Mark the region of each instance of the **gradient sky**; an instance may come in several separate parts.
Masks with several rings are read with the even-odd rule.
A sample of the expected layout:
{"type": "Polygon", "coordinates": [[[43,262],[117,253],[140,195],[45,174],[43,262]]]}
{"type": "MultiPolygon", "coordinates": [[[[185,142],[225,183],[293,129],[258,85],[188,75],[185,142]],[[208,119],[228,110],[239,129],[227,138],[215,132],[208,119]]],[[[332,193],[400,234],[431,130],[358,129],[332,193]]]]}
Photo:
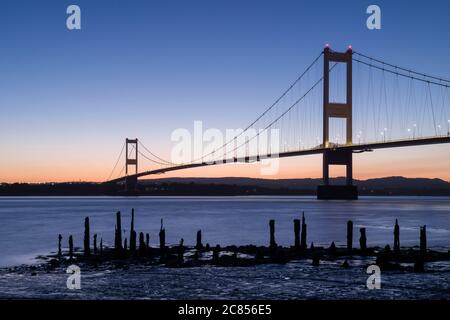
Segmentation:
{"type": "MultiPolygon", "coordinates": [[[[137,137],[158,154],[168,158],[173,144],[169,139],[173,130],[179,128],[192,129],[194,120],[202,120],[205,126],[222,129],[244,127],[272,102],[323,48],[325,42],[337,50],[344,50],[349,43],[357,50],[409,67],[450,78],[450,1],[248,1],[244,0],[210,1],[93,1],[71,0],[39,1],[3,0],[0,4],[0,182],[103,181],[108,177],[125,138],[137,137]],[[66,27],[66,7],[71,4],[80,5],[82,13],[82,31],[69,31],[66,27]],[[366,7],[377,3],[382,9],[382,30],[371,31],[366,28],[366,7]]],[[[435,177],[450,180],[450,145],[385,150],[355,156],[355,178],[363,179],[382,176],[435,177]]],[[[280,173],[272,178],[321,177],[321,159],[318,155],[282,160],[280,173]]],[[[227,165],[212,168],[187,170],[163,176],[259,176],[258,165],[227,165]]],[[[339,175],[344,171],[336,170],[332,174],[339,175]]]]}

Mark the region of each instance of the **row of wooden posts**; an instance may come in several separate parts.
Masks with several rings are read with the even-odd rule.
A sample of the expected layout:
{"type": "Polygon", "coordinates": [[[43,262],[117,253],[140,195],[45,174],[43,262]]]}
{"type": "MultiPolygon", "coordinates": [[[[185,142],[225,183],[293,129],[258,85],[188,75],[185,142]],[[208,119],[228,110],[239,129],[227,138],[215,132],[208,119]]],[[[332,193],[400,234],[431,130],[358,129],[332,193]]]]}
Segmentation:
{"type": "MultiPolygon", "coordinates": [[[[306,249],[307,245],[306,241],[307,235],[307,225],[305,221],[304,213],[302,213],[301,229],[300,226],[300,219],[294,219],[294,248],[306,249]]],[[[394,227],[394,252],[400,252],[400,228],[398,223],[398,219],[396,219],[394,227]]],[[[347,223],[347,250],[351,251],[353,248],[353,223],[350,219],[347,223]]],[[[426,225],[420,227],[420,251],[425,254],[427,248],[426,225]]],[[[367,250],[367,243],[366,228],[362,227],[360,229],[360,237],[359,242],[361,251],[367,250]]],[[[276,247],[277,245],[275,239],[275,220],[269,220],[270,236],[270,247],[276,247]]],[[[334,242],[330,245],[335,248],[334,242]]],[[[313,248],[313,242],[312,245],[313,248]]]]}
{"type": "MultiPolygon", "coordinates": [[[[149,248],[149,234],[145,233],[145,242],[143,232],[139,232],[139,247],[137,247],[136,238],[137,233],[134,228],[134,209],[132,209],[131,216],[131,222],[129,239],[129,246],[126,238],[122,242],[122,231],[121,214],[119,210],[116,214],[116,219],[114,248],[116,253],[120,254],[128,250],[133,255],[138,252],[143,257],[149,248]]],[[[303,211],[301,219],[294,219],[294,248],[304,250],[307,248],[307,226],[303,211]]],[[[86,216],[84,230],[84,256],[91,256],[90,237],[90,230],[89,217],[86,216]]],[[[161,257],[164,255],[166,247],[166,235],[164,226],[161,218],[161,225],[159,233],[159,245],[161,257]]],[[[347,250],[351,251],[353,248],[353,221],[347,221],[347,250]]],[[[394,227],[394,252],[400,252],[400,229],[397,218],[394,227]]],[[[427,249],[426,225],[420,227],[420,252],[425,253],[427,249]]],[[[270,239],[269,244],[272,249],[279,247],[275,240],[275,220],[269,220],[270,239]]],[[[366,228],[362,227],[360,230],[360,237],[359,242],[361,251],[367,250],[367,243],[366,228]]],[[[101,237],[100,241],[100,249],[97,248],[97,234],[93,234],[93,255],[103,254],[103,241],[101,237]]],[[[202,233],[199,229],[196,236],[196,249],[203,249],[202,238],[202,233]]],[[[74,254],[73,238],[71,234],[68,241],[69,243],[69,255],[71,259],[74,254]]],[[[62,237],[60,233],[58,244],[58,255],[62,255],[61,243],[62,237]]],[[[218,254],[219,245],[215,247],[214,254],[218,254]]],[[[185,240],[181,239],[180,244],[180,248],[182,248],[185,240]]],[[[334,241],[330,247],[335,248],[334,241]]],[[[311,243],[311,249],[315,245],[311,243]]]]}

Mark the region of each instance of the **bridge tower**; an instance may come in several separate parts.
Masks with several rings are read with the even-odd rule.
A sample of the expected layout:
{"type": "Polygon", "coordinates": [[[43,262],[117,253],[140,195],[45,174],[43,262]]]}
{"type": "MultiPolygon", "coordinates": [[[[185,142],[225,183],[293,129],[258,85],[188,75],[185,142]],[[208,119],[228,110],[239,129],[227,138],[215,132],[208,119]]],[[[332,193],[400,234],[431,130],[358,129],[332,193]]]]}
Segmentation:
{"type": "Polygon", "coordinates": [[[353,180],[352,173],[353,169],[352,150],[341,150],[333,149],[333,145],[330,142],[329,131],[331,118],[340,118],[346,120],[346,145],[352,145],[352,50],[350,46],[346,52],[334,52],[327,46],[324,50],[323,99],[323,147],[327,149],[323,153],[323,185],[318,186],[317,193],[318,199],[357,199],[358,196],[357,187],[353,185],[353,180]],[[329,85],[330,62],[342,63],[346,63],[346,102],[330,102],[329,85]],[[329,165],[346,165],[346,185],[330,185],[329,176],[329,165]]]}
{"type": "Polygon", "coordinates": [[[137,189],[137,177],[133,176],[128,176],[128,172],[129,166],[134,166],[135,168],[135,174],[139,173],[138,172],[138,139],[130,139],[126,138],[126,150],[125,157],[126,155],[125,168],[126,177],[125,184],[125,190],[128,191],[136,191],[137,189]],[[133,149],[134,147],[134,157],[130,157],[129,148],[130,144],[133,149]]]}

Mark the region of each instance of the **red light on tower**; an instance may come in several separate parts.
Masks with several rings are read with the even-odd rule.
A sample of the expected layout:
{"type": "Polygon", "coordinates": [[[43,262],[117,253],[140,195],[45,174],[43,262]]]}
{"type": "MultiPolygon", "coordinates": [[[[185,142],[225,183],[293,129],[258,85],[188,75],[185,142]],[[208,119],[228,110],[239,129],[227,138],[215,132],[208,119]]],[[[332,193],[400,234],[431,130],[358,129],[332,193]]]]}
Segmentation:
{"type": "Polygon", "coordinates": [[[325,48],[329,48],[330,46],[329,42],[328,44],[327,42],[325,45],[325,48]]]}
{"type": "Polygon", "coordinates": [[[349,45],[347,50],[350,51],[352,51],[352,45],[349,45]]]}

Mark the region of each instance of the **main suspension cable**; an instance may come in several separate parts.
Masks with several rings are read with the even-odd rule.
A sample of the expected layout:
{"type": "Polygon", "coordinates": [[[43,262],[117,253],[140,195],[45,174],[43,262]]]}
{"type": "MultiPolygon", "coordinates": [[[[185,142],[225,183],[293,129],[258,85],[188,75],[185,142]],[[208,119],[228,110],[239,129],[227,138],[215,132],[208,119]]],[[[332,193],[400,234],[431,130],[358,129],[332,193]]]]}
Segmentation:
{"type": "Polygon", "coordinates": [[[190,162],[192,163],[205,158],[224,148],[240,136],[249,129],[265,115],[283,99],[286,95],[304,76],[315,64],[319,59],[323,53],[322,51],[313,61],[293,83],[276,99],[274,103],[273,103],[259,116],[241,132],[224,144],[219,148],[205,155],[203,155],[199,158],[190,162]]]}
{"type": "Polygon", "coordinates": [[[107,181],[109,181],[111,178],[119,162],[125,147],[125,141],[123,144],[119,155],[111,172],[109,176],[108,177],[107,181]]]}
{"type": "MultiPolygon", "coordinates": [[[[145,150],[154,157],[163,162],[167,165],[173,165],[175,164],[162,158],[153,153],[147,148],[146,147],[139,139],[138,141],[139,145],[141,145],[144,149],[145,150]]],[[[144,157],[148,159],[147,157],[143,155],[144,157]]],[[[154,160],[150,159],[148,160],[152,161],[154,160]]],[[[157,163],[159,162],[155,161],[153,162],[157,163]]]]}
{"type": "MultiPolygon", "coordinates": [[[[262,133],[266,131],[274,124],[280,120],[282,118],[291,110],[303,100],[317,85],[323,81],[323,77],[322,77],[314,83],[302,96],[298,99],[286,110],[279,116],[265,127],[264,129],[260,131],[255,135],[240,145],[229,151],[224,154],[227,155],[227,154],[235,151],[241,147],[247,144],[262,133]]],[[[332,71],[337,64],[336,62],[328,71],[332,71]]]]}
{"type": "Polygon", "coordinates": [[[447,80],[441,77],[438,77],[419,72],[417,72],[413,70],[402,67],[389,63],[383,61],[369,56],[355,51],[353,53],[360,56],[370,60],[387,66],[413,74],[420,75],[420,76],[444,82],[450,83],[450,80],[447,80]]]}

